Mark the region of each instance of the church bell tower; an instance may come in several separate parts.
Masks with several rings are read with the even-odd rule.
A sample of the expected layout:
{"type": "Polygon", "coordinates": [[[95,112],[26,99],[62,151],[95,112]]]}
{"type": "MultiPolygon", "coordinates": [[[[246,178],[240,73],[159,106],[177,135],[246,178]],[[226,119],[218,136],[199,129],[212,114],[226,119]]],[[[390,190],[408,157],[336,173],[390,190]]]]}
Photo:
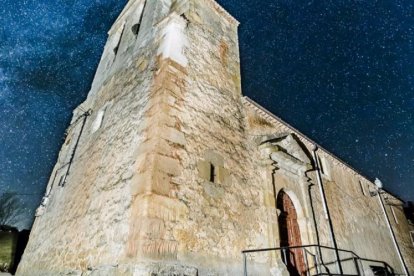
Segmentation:
{"type": "MultiPolygon", "coordinates": [[[[244,140],[237,27],[239,23],[213,0],[130,0],[110,30],[103,54],[87,99],[76,109],[63,146],[47,187],[46,194],[39,208],[28,245],[18,270],[18,275],[205,275],[234,275],[241,272],[240,251],[248,243],[236,236],[231,217],[227,214],[233,194],[226,192],[235,180],[244,183],[243,169],[237,167],[239,156],[233,155],[242,146],[244,140]],[[229,228],[225,233],[218,233],[224,226],[229,228]]],[[[242,227],[250,227],[248,222],[242,227]]]]}

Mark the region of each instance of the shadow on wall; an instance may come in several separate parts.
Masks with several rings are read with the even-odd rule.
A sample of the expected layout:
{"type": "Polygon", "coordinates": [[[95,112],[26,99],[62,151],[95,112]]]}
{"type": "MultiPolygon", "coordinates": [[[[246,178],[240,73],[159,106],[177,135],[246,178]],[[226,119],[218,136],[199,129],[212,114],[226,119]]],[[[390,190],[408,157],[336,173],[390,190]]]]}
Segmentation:
{"type": "Polygon", "coordinates": [[[24,230],[20,232],[16,229],[11,227],[5,226],[0,226],[0,272],[6,272],[10,273],[14,275],[28,241],[30,232],[29,230],[24,230]]]}

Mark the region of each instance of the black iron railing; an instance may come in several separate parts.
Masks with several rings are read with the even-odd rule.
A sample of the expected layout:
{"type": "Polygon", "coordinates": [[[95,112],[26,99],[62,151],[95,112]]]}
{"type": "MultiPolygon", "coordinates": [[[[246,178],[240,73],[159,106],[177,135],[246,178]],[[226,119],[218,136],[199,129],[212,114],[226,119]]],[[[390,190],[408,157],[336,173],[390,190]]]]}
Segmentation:
{"type": "Polygon", "coordinates": [[[291,254],[300,250],[302,253],[304,259],[305,271],[301,272],[306,274],[307,276],[314,275],[348,275],[352,276],[361,275],[365,275],[365,271],[373,266],[382,268],[385,275],[395,275],[393,268],[385,262],[361,257],[351,250],[337,249],[342,256],[339,260],[341,267],[345,267],[341,274],[338,269],[338,260],[329,258],[335,248],[326,246],[314,245],[305,245],[303,246],[296,246],[272,248],[254,249],[246,250],[242,251],[244,266],[244,276],[248,276],[248,257],[258,253],[271,252],[278,252],[284,264],[288,266],[288,259],[291,254]]]}

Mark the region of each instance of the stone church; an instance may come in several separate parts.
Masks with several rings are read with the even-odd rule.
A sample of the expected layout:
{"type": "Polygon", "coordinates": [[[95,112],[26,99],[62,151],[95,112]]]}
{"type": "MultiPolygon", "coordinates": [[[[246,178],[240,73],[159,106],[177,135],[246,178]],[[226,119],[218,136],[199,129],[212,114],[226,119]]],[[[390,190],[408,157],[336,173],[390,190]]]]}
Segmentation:
{"type": "Polygon", "coordinates": [[[401,200],[386,192],[333,155],[241,93],[240,63],[237,31],[239,23],[213,0],[130,0],[110,30],[107,42],[88,97],[76,110],[41,204],[37,211],[29,242],[16,275],[152,275],[385,275],[414,273],[413,225],[408,222],[404,214],[401,200]]]}

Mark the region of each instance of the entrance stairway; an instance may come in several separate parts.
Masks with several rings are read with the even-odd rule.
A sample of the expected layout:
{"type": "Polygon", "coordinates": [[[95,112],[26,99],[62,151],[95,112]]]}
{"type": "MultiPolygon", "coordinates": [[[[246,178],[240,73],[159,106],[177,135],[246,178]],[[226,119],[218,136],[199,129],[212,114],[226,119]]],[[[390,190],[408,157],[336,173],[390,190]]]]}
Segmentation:
{"type": "Polygon", "coordinates": [[[330,247],[317,245],[305,245],[303,246],[295,246],[274,248],[256,249],[242,251],[244,263],[244,276],[252,276],[257,274],[253,270],[253,265],[256,259],[267,255],[267,258],[272,258],[281,260],[290,275],[299,276],[334,275],[356,276],[359,275],[397,275],[392,267],[383,261],[370,259],[361,257],[352,251],[330,247]],[[297,259],[294,255],[302,255],[304,260],[299,264],[295,263],[297,259]],[[251,271],[249,275],[249,265],[251,271]]]}

